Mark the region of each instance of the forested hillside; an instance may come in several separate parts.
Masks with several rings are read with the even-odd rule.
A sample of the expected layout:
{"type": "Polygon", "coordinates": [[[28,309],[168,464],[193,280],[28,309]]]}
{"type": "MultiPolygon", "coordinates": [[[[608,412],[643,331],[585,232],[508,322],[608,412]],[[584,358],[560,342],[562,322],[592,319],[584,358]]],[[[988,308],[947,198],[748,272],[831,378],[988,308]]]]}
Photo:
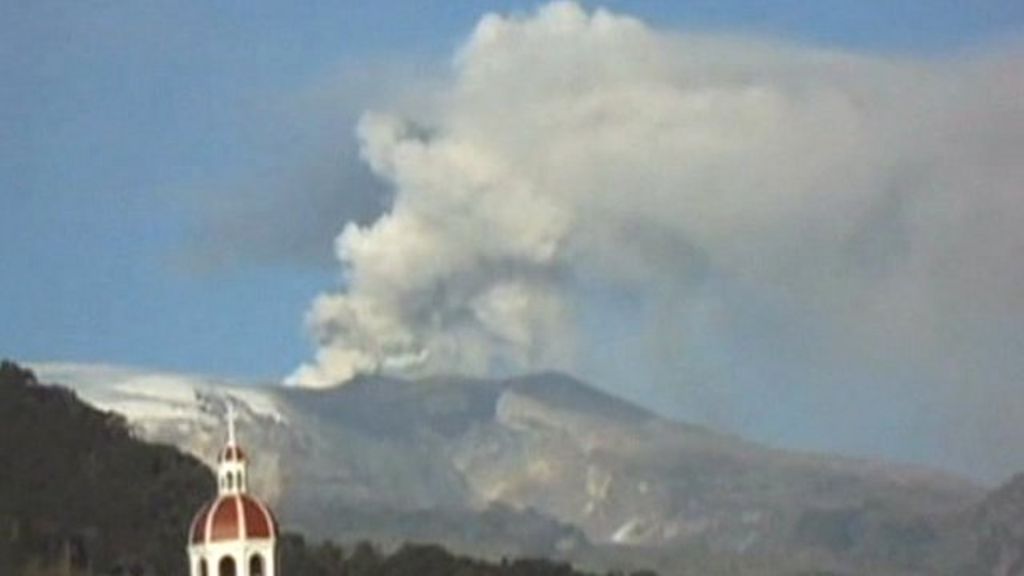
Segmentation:
{"type": "MultiPolygon", "coordinates": [[[[499,562],[489,562],[455,555],[438,545],[408,544],[389,554],[384,554],[370,544],[360,543],[349,549],[344,549],[331,542],[310,545],[301,536],[285,535],[280,545],[282,575],[288,576],[487,576],[586,576],[568,564],[540,559],[503,560],[499,562]]],[[[657,576],[652,572],[634,572],[629,576],[657,576]]],[[[621,576],[617,572],[607,576],[621,576]]]]}
{"type": "Polygon", "coordinates": [[[0,364],[0,490],[0,574],[154,573],[161,574],[183,574],[188,569],[181,543],[192,514],[214,490],[213,475],[202,463],[170,446],[148,444],[134,438],[122,416],[93,409],[65,388],[40,385],[33,374],[8,361],[0,364]]]}
{"type": "MultiPolygon", "coordinates": [[[[192,513],[216,490],[212,474],[202,463],[170,446],[149,444],[134,438],[124,419],[118,414],[98,410],[83,403],[68,389],[40,384],[33,373],[5,360],[0,368],[0,576],[183,575],[188,573],[184,543],[192,513]]],[[[539,560],[513,560],[491,563],[454,555],[436,545],[407,545],[388,555],[365,543],[346,551],[331,542],[308,545],[300,535],[285,534],[280,543],[282,574],[309,576],[423,576],[458,574],[464,576],[583,576],[568,564],[539,560]]]]}

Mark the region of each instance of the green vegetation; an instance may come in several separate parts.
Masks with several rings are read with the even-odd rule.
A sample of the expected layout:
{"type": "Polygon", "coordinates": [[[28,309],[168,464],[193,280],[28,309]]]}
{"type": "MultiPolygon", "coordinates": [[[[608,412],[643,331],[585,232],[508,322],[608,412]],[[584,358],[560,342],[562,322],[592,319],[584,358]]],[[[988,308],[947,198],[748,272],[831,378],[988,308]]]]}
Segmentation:
{"type": "Polygon", "coordinates": [[[211,473],[201,462],[168,446],[151,445],[135,439],[123,417],[87,406],[68,389],[40,385],[32,373],[8,361],[0,364],[0,480],[0,574],[45,574],[134,573],[184,574],[188,567],[181,546],[192,514],[215,487],[211,473]]]}
{"type": "MultiPolygon", "coordinates": [[[[40,384],[32,373],[8,361],[0,363],[0,576],[181,576],[187,573],[185,539],[191,516],[214,491],[213,475],[202,463],[170,446],[149,444],[136,438],[122,416],[90,407],[68,389],[40,384]]],[[[889,502],[875,501],[831,507],[809,507],[794,519],[794,529],[779,536],[786,545],[771,554],[736,554],[705,547],[698,541],[680,548],[595,548],[572,560],[592,566],[650,566],[668,573],[699,576],[766,575],[941,574],[958,576],[1019,573],[1024,566],[1024,474],[991,493],[981,504],[946,515],[914,515],[889,502]]],[[[387,553],[367,543],[342,546],[329,542],[314,544],[297,535],[285,534],[279,544],[282,576],[583,576],[568,563],[534,559],[487,561],[456,555],[439,545],[407,544],[387,553]]],[[[373,536],[362,517],[360,538],[373,536]]],[[[650,576],[653,572],[632,572],[631,576],[650,576]]],[[[480,555],[483,551],[471,547],[470,554],[480,555]]]]}
{"type": "MultiPolygon", "coordinates": [[[[103,574],[130,576],[187,574],[185,540],[191,516],[215,490],[213,475],[201,462],[169,446],[147,444],[135,438],[125,420],[117,414],[97,410],[83,403],[68,389],[40,384],[31,372],[5,360],[0,365],[0,524],[0,575],[41,576],[89,576],[103,574]]],[[[388,555],[367,544],[360,544],[347,551],[330,542],[310,547],[301,536],[285,534],[280,543],[282,574],[291,576],[583,576],[567,564],[535,559],[509,560],[491,563],[454,555],[436,545],[407,545],[388,555]]]]}
{"type": "MultiPolygon", "coordinates": [[[[299,536],[285,535],[280,544],[281,566],[283,575],[322,576],[584,576],[568,564],[539,559],[504,560],[494,563],[454,555],[440,546],[424,544],[407,544],[391,554],[383,554],[366,542],[358,544],[348,551],[330,542],[310,546],[299,536]]],[[[655,576],[653,572],[632,572],[630,576],[655,576]]]]}

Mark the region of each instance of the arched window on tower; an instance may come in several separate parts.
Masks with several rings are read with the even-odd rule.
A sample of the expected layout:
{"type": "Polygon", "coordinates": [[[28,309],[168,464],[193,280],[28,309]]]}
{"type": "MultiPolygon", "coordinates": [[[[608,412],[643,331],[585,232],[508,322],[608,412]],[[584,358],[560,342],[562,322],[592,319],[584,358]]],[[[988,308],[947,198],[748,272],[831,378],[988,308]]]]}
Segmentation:
{"type": "Polygon", "coordinates": [[[229,473],[227,476],[227,489],[232,491],[233,487],[233,475],[229,473]]]}
{"type": "Polygon", "coordinates": [[[199,568],[198,572],[199,576],[209,576],[207,562],[205,558],[201,558],[199,561],[199,568]]]}
{"type": "Polygon", "coordinates": [[[218,576],[236,576],[236,565],[234,559],[230,556],[225,556],[220,561],[218,567],[218,576]]]}
{"type": "Polygon", "coordinates": [[[250,558],[249,567],[249,576],[265,576],[263,557],[257,553],[250,558]]]}

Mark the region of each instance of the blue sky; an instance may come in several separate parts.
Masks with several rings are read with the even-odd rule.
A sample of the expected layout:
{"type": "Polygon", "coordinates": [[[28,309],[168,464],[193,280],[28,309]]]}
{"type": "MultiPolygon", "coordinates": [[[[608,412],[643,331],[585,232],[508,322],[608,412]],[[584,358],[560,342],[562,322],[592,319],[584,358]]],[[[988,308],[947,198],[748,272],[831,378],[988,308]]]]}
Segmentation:
{"type": "MultiPolygon", "coordinates": [[[[271,233],[261,237],[265,249],[246,254],[215,231],[224,214],[238,227],[281,228],[281,219],[307,221],[311,211],[273,198],[304,200],[303,191],[272,189],[303,186],[302,176],[264,183],[275,174],[311,170],[309,163],[331,164],[352,149],[349,123],[359,102],[337,112],[286,110],[298,94],[358,66],[446,59],[485,11],[528,11],[529,2],[262,2],[174,3],[47,2],[7,3],[0,10],[0,127],[0,188],[4,237],[0,250],[4,279],[0,286],[0,351],[13,358],[106,361],[275,380],[309,354],[300,319],[313,294],[338,280],[330,259],[330,228],[340,230],[347,215],[343,188],[335,201],[319,197],[320,227],[291,243],[271,233]],[[195,265],[197,240],[218,257],[215,265],[195,265]]],[[[636,14],[659,27],[697,30],[748,31],[872,51],[941,54],[991,42],[1016,32],[1024,21],[1024,5],[1010,0],[892,2],[888,1],[776,2],[706,0],[697,2],[607,2],[609,9],[636,14]]],[[[356,100],[364,91],[351,86],[356,100]]]]}
{"type": "MultiPolygon", "coordinates": [[[[531,2],[257,2],[9,2],[0,7],[0,265],[0,355],[26,361],[58,360],[114,363],[276,381],[312,354],[301,320],[314,295],[339,283],[340,271],[332,256],[332,239],[348,220],[371,220],[387,202],[387,192],[356,159],[352,126],[361,109],[373,101],[377,70],[394,69],[427,76],[441,67],[485,11],[530,11],[531,2]]],[[[662,29],[752,33],[876,53],[940,57],[1018,37],[1024,26],[1024,4],[1016,0],[820,1],[707,0],[690,2],[614,1],[593,4],[636,15],[662,29]]],[[[709,363],[729,363],[719,342],[699,342],[709,363]]],[[[816,397],[791,392],[793,400],[813,410],[816,397]]],[[[737,380],[753,382],[763,375],[741,374],[749,365],[739,365],[737,380]]],[[[754,354],[778,352],[753,341],[754,354]]],[[[793,431],[780,429],[768,433],[783,439],[793,431]]],[[[642,401],[643,387],[631,391],[642,401]]],[[[778,359],[757,366],[786,364],[778,359]]]]}

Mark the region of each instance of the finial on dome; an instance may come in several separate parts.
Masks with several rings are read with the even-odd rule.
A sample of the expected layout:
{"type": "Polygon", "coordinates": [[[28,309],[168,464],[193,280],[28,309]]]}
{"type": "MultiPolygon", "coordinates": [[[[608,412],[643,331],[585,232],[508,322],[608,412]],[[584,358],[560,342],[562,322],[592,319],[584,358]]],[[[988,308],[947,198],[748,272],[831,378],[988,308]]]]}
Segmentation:
{"type": "Polygon", "coordinates": [[[237,444],[236,431],[236,420],[237,413],[230,397],[226,403],[226,417],[228,428],[228,440],[218,457],[219,493],[224,494],[244,494],[247,490],[247,466],[245,454],[237,444]]]}
{"type": "Polygon", "coordinates": [[[230,401],[227,402],[228,443],[231,447],[237,445],[236,438],[235,424],[236,418],[236,413],[234,409],[234,404],[230,401]]]}

